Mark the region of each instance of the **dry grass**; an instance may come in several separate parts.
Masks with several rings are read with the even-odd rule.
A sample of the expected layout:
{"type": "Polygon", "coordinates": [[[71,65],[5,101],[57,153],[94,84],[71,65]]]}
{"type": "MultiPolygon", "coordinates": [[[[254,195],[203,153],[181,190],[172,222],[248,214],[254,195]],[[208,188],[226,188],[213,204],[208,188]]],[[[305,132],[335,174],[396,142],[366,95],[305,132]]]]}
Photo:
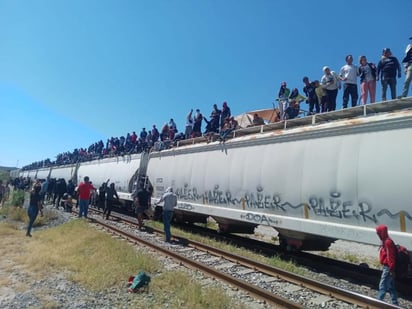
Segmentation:
{"type": "MultiPolygon", "coordinates": [[[[19,224],[0,222],[0,233],[4,238],[0,251],[2,258],[0,264],[0,286],[10,286],[10,280],[1,274],[9,272],[17,267],[31,279],[13,286],[21,292],[28,288],[31,280],[41,280],[45,278],[51,273],[61,273],[81,285],[93,291],[102,291],[108,289],[120,287],[126,289],[126,281],[129,276],[143,270],[152,275],[150,291],[155,297],[155,301],[149,304],[145,303],[145,298],[136,297],[134,301],[138,303],[138,307],[153,308],[165,307],[174,308],[242,308],[236,301],[227,296],[224,291],[213,288],[203,287],[185,272],[177,271],[165,271],[156,259],[151,255],[141,253],[130,245],[94,228],[84,220],[74,220],[54,228],[34,231],[32,239],[24,236],[25,232],[18,228],[19,224]]],[[[51,291],[39,291],[38,295],[42,300],[42,308],[59,309],[59,305],[48,297],[51,291]]]]}
{"type": "Polygon", "coordinates": [[[237,305],[232,301],[220,290],[216,288],[204,288],[192,279],[187,274],[180,272],[168,272],[161,275],[156,282],[156,290],[163,291],[170,289],[170,286],[174,286],[175,290],[173,299],[170,299],[168,295],[163,293],[158,294],[160,303],[167,304],[169,308],[215,308],[219,309],[230,308],[243,308],[239,304],[237,305]]]}
{"type": "Polygon", "coordinates": [[[80,283],[90,289],[95,290],[105,289],[115,285],[124,284],[126,278],[142,269],[150,273],[156,271],[159,267],[156,261],[135,251],[130,245],[124,242],[113,239],[108,235],[90,227],[88,223],[82,220],[71,220],[73,221],[49,230],[36,232],[36,239],[27,244],[29,250],[32,254],[26,260],[36,272],[42,272],[55,271],[56,267],[69,272],[72,280],[80,283]]]}
{"type": "MultiPolygon", "coordinates": [[[[1,242],[0,251],[1,258],[0,261],[0,285],[5,287],[11,285],[11,280],[8,274],[17,269],[21,269],[21,265],[16,264],[16,260],[20,259],[26,252],[23,245],[21,247],[21,240],[24,234],[19,228],[19,224],[15,222],[6,222],[0,222],[0,234],[2,238],[1,242]]],[[[14,288],[18,291],[23,291],[25,284],[18,282],[14,288]]]]}

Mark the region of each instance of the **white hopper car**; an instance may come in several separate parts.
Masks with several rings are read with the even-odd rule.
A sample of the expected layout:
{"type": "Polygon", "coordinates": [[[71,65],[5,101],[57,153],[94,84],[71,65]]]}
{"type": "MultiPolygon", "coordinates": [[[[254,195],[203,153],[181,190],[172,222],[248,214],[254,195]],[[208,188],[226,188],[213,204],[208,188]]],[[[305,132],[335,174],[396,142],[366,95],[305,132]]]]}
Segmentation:
{"type": "Polygon", "coordinates": [[[116,184],[119,194],[124,201],[131,201],[130,193],[138,175],[147,176],[154,188],[153,200],[158,200],[168,186],[172,186],[178,196],[178,204],[175,210],[176,219],[185,222],[203,222],[209,217],[214,218],[222,232],[252,232],[257,225],[269,226],[278,231],[281,244],[303,249],[325,250],[336,239],[379,245],[379,241],[374,228],[379,224],[386,224],[394,241],[412,249],[412,194],[411,169],[409,163],[412,157],[412,98],[408,98],[307,117],[256,127],[237,130],[230,139],[223,143],[218,141],[207,142],[202,138],[182,141],[174,148],[150,153],[98,160],[79,164],[71,175],[79,182],[87,174],[96,187],[108,179],[116,184]]]}

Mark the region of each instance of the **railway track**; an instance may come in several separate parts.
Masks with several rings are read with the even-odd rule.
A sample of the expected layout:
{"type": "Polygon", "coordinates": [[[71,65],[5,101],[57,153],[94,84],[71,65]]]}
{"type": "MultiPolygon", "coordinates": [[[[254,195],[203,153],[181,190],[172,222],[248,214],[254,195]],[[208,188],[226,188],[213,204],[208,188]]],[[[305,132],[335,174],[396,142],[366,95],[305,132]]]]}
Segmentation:
{"type": "MultiPolygon", "coordinates": [[[[367,286],[377,290],[382,270],[378,269],[370,268],[363,263],[359,265],[326,257],[308,252],[287,252],[280,247],[270,243],[233,234],[220,234],[215,230],[194,225],[177,224],[176,226],[181,230],[213,239],[217,241],[223,242],[252,251],[258,254],[269,258],[275,256],[287,261],[292,261],[298,265],[309,269],[315,272],[320,273],[329,274],[335,278],[339,278],[357,285],[367,286]]],[[[411,300],[412,290],[412,276],[401,280],[397,280],[396,284],[396,288],[399,293],[409,300],[411,300]]],[[[133,221],[130,221],[130,214],[123,212],[119,213],[121,219],[133,224],[133,221]]]]}
{"type": "MultiPolygon", "coordinates": [[[[337,278],[351,281],[357,284],[365,285],[377,288],[380,280],[381,270],[370,268],[362,264],[357,265],[352,263],[346,262],[307,252],[288,252],[273,244],[232,234],[222,235],[213,230],[192,226],[182,226],[182,229],[218,240],[227,242],[239,247],[243,247],[265,256],[269,257],[276,256],[288,261],[293,261],[297,264],[308,268],[320,273],[330,274],[337,278]]],[[[412,296],[412,278],[408,277],[396,282],[397,291],[403,295],[408,296],[412,296]]]]}
{"type": "Polygon", "coordinates": [[[101,219],[101,215],[95,215],[91,221],[103,227],[109,231],[126,239],[135,244],[141,244],[162,253],[191,268],[202,271],[212,277],[223,281],[232,286],[243,290],[255,298],[271,306],[278,308],[317,308],[322,307],[345,308],[395,308],[397,307],[367,296],[303,277],[280,269],[257,262],[241,256],[194,241],[180,238],[176,245],[165,244],[162,240],[162,232],[151,228],[146,232],[137,231],[136,222],[122,217],[117,217],[113,220],[106,221],[101,219]]]}

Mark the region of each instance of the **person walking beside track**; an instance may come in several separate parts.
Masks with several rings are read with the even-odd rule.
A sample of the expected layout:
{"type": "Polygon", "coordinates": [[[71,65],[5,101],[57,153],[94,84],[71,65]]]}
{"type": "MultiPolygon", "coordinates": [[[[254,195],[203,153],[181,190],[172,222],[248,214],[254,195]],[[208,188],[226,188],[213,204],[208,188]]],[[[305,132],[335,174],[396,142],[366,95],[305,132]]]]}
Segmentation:
{"type": "Polygon", "coordinates": [[[79,206],[79,216],[77,217],[81,218],[83,216],[87,219],[89,203],[91,192],[96,190],[96,189],[91,183],[88,176],[84,176],[84,181],[80,183],[77,189],[78,198],[79,206]]]}
{"type": "Polygon", "coordinates": [[[172,187],[168,187],[163,195],[160,200],[156,203],[155,202],[156,207],[159,203],[164,202],[163,211],[163,222],[164,226],[165,240],[167,243],[171,243],[171,239],[170,224],[173,217],[173,213],[174,209],[177,204],[177,195],[173,193],[173,189],[172,187]]]}
{"type": "Polygon", "coordinates": [[[41,190],[41,185],[37,184],[35,184],[30,194],[29,206],[27,212],[29,217],[29,221],[27,229],[26,236],[31,237],[32,237],[31,232],[31,230],[39,212],[42,208],[42,204],[40,192],[41,190]]]}
{"type": "Polygon", "coordinates": [[[143,215],[145,211],[149,208],[150,202],[150,191],[146,190],[143,182],[139,182],[139,184],[135,191],[131,195],[134,201],[135,211],[137,215],[139,230],[143,230],[144,226],[143,225],[143,215]]]}
{"type": "Polygon", "coordinates": [[[376,232],[382,242],[379,253],[379,262],[383,265],[383,269],[381,277],[379,284],[379,290],[377,298],[380,300],[383,300],[387,291],[389,292],[391,296],[392,304],[398,305],[398,301],[397,294],[395,288],[395,278],[396,258],[397,250],[395,245],[393,241],[388,234],[388,230],[387,226],[382,224],[376,227],[376,232]]]}
{"type": "Polygon", "coordinates": [[[115,184],[113,183],[111,183],[109,187],[106,190],[106,205],[104,209],[103,215],[103,219],[104,217],[108,220],[110,216],[112,209],[114,201],[117,200],[118,202],[119,198],[117,192],[115,188],[115,184]]]}

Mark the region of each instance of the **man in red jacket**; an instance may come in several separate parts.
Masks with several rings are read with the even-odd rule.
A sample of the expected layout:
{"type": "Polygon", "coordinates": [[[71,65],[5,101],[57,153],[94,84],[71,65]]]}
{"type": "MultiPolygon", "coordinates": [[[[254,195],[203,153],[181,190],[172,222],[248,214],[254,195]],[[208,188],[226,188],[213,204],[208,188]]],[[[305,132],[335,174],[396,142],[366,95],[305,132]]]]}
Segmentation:
{"type": "Polygon", "coordinates": [[[397,250],[395,245],[393,241],[388,234],[388,230],[387,226],[382,224],[376,227],[377,234],[381,240],[382,244],[380,248],[379,257],[380,262],[383,266],[383,270],[380,281],[379,286],[378,299],[383,300],[387,291],[390,293],[393,305],[398,305],[398,300],[394,282],[395,276],[396,258],[397,250]]]}
{"type": "Polygon", "coordinates": [[[91,193],[92,190],[96,190],[96,189],[91,183],[88,176],[84,176],[84,182],[81,182],[78,187],[77,190],[79,202],[79,218],[80,218],[84,215],[85,218],[87,218],[89,202],[91,193]]]}

